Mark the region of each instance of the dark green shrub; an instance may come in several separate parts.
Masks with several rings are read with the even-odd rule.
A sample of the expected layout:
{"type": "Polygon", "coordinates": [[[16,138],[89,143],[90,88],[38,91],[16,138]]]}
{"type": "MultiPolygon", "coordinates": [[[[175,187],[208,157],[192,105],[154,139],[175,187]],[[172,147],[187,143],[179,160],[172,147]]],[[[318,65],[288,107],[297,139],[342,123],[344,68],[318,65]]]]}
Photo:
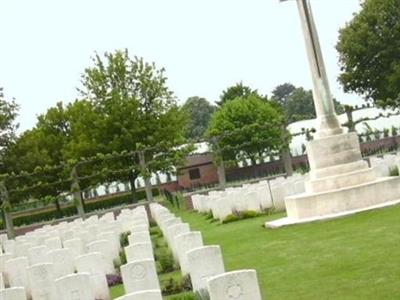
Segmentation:
{"type": "Polygon", "coordinates": [[[191,291],[193,288],[191,280],[190,275],[186,275],[182,278],[181,282],[181,286],[183,291],[191,291]]]}
{"type": "Polygon", "coordinates": [[[155,258],[157,262],[158,269],[158,273],[167,273],[172,272],[175,268],[175,263],[171,252],[168,248],[164,247],[165,248],[160,248],[155,251],[155,258]]]}
{"type": "Polygon", "coordinates": [[[127,263],[127,261],[126,254],[124,250],[121,250],[119,254],[119,264],[121,265],[117,268],[116,266],[116,269],[119,269],[120,266],[123,265],[127,263]]]}
{"type": "Polygon", "coordinates": [[[149,231],[151,236],[160,237],[162,237],[163,236],[162,232],[159,227],[151,227],[149,231]]]}
{"type": "Polygon", "coordinates": [[[212,212],[208,212],[206,215],[206,220],[213,219],[213,215],[212,212]]]}
{"type": "Polygon", "coordinates": [[[240,220],[240,217],[239,216],[234,214],[231,214],[227,216],[222,222],[224,224],[230,223],[233,222],[240,220]]]}
{"type": "Polygon", "coordinates": [[[208,292],[207,289],[201,289],[200,291],[196,292],[196,298],[199,300],[210,300],[210,297],[208,292]]]}
{"type": "Polygon", "coordinates": [[[222,222],[222,224],[225,224],[245,219],[253,218],[258,216],[261,215],[261,214],[255,211],[247,210],[249,211],[237,212],[233,212],[233,214],[228,215],[222,222]]]}
{"type": "Polygon", "coordinates": [[[390,168],[390,176],[399,176],[399,169],[396,165],[396,167],[390,168]]]}
{"type": "Polygon", "coordinates": [[[191,293],[187,293],[182,295],[172,296],[169,298],[172,300],[202,300],[200,299],[195,295],[197,294],[191,293]]]}
{"type": "Polygon", "coordinates": [[[173,278],[169,278],[164,284],[162,287],[162,294],[164,295],[168,295],[177,294],[181,292],[181,286],[179,281],[173,278]]]}
{"type": "MultiPolygon", "coordinates": [[[[77,210],[74,205],[70,205],[62,208],[60,214],[54,209],[46,211],[32,212],[26,215],[17,216],[13,218],[14,224],[16,227],[55,220],[61,218],[73,216],[77,215],[77,210]]],[[[98,210],[102,210],[109,209],[113,207],[126,205],[131,204],[131,194],[124,194],[122,195],[118,195],[101,200],[94,201],[85,203],[85,212],[87,213],[92,212],[98,210]]],[[[144,189],[137,192],[137,200],[144,200],[146,197],[144,189]]],[[[154,187],[153,192],[154,197],[159,195],[159,189],[154,187]]],[[[4,229],[3,226],[0,229],[4,229]]]]}
{"type": "Polygon", "coordinates": [[[152,218],[149,222],[149,226],[152,227],[157,227],[157,224],[152,218]]]}
{"type": "Polygon", "coordinates": [[[122,248],[123,248],[129,245],[129,241],[128,237],[131,233],[129,230],[128,232],[124,232],[120,234],[120,244],[122,248]]]}
{"type": "Polygon", "coordinates": [[[257,217],[260,214],[255,211],[247,210],[249,211],[243,211],[241,214],[242,218],[245,219],[257,217]]]}

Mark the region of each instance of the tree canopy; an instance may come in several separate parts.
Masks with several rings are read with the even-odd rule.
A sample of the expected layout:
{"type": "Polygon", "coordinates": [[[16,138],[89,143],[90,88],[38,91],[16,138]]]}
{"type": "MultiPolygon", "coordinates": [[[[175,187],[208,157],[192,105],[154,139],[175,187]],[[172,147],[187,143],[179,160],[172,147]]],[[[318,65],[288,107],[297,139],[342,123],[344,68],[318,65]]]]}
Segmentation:
{"type": "Polygon", "coordinates": [[[10,185],[15,186],[31,186],[34,180],[37,186],[47,186],[46,189],[31,189],[22,197],[18,197],[17,201],[36,196],[36,190],[43,194],[56,196],[71,189],[71,168],[80,162],[77,168],[81,188],[88,189],[104,183],[130,180],[133,192],[135,188],[135,181],[138,176],[149,176],[150,173],[159,171],[170,172],[181,163],[190,147],[177,147],[183,144],[187,118],[178,106],[172,93],[167,86],[163,69],[157,69],[154,64],[147,63],[141,58],[130,58],[127,51],[117,51],[113,53],[106,53],[103,57],[97,54],[93,59],[93,66],[87,68],[82,76],[82,86],[80,90],[82,98],[66,105],[59,103],[40,116],[35,127],[23,133],[8,150],[5,156],[8,173],[33,172],[40,166],[47,171],[23,180],[21,176],[10,185]],[[147,163],[145,169],[139,163],[139,151],[143,152],[147,163]],[[46,184],[57,180],[64,181],[50,186],[51,190],[46,184]],[[65,166],[65,168],[47,168],[46,166],[65,166]]]}
{"type": "Polygon", "coordinates": [[[212,115],[215,111],[216,107],[211,104],[204,98],[198,97],[197,96],[188,98],[182,107],[183,112],[187,114],[188,118],[188,124],[186,134],[187,139],[198,139],[202,138],[207,128],[212,115]]]}
{"type": "Polygon", "coordinates": [[[340,30],[339,40],[336,47],[339,54],[339,60],[341,68],[341,73],[338,78],[346,92],[354,92],[362,96],[368,101],[372,101],[379,106],[397,108],[400,103],[400,4],[399,0],[365,0],[361,5],[362,7],[359,13],[355,14],[353,19],[340,30]]]}
{"type": "MultiPolygon", "coordinates": [[[[278,86],[273,90],[272,95],[272,100],[282,106],[287,119],[288,123],[315,118],[316,116],[313,99],[313,95],[311,90],[306,90],[302,87],[296,87],[289,83],[285,83],[278,86]]],[[[339,114],[343,113],[344,109],[342,105],[334,98],[334,103],[336,111],[339,114]]]]}
{"type": "Polygon", "coordinates": [[[267,153],[269,154],[280,149],[286,143],[284,127],[284,115],[273,104],[253,94],[246,97],[240,97],[227,102],[218,110],[214,114],[211,120],[207,131],[207,135],[210,139],[214,139],[213,147],[215,152],[221,156],[225,161],[229,160],[236,161],[242,160],[248,158],[254,161],[267,153]]]}
{"type": "Polygon", "coordinates": [[[16,119],[18,112],[19,107],[15,101],[16,100],[7,101],[4,97],[3,90],[0,86],[0,158],[2,155],[2,151],[11,143],[12,143],[15,138],[16,132],[17,127],[18,129],[18,124],[16,123],[16,119]]]}
{"type": "MultiPolygon", "coordinates": [[[[130,58],[127,50],[110,53],[105,53],[104,57],[97,55],[93,58],[93,66],[86,69],[82,77],[82,86],[80,90],[83,97],[91,103],[93,110],[97,116],[95,129],[87,131],[86,136],[82,136],[74,142],[79,145],[83,140],[90,144],[94,141],[98,145],[97,150],[102,153],[106,153],[141,150],[145,148],[150,150],[145,151],[146,161],[150,162],[147,167],[147,171],[171,171],[174,165],[180,163],[181,155],[176,148],[184,142],[184,132],[187,120],[184,113],[178,107],[172,92],[166,84],[165,69],[158,69],[155,64],[148,63],[139,57],[130,58]]],[[[143,171],[139,166],[139,157],[135,156],[120,162],[126,166],[132,166],[132,172],[129,172],[132,188],[134,188],[134,179],[143,171]]],[[[128,174],[120,173],[121,179],[128,174]]],[[[75,145],[74,149],[81,149],[75,145]]]]}
{"type": "Polygon", "coordinates": [[[217,102],[217,106],[221,106],[227,102],[233,100],[237,98],[246,98],[251,95],[254,95],[259,96],[257,90],[254,90],[240,82],[230,87],[223,91],[220,97],[220,101],[217,102]]]}

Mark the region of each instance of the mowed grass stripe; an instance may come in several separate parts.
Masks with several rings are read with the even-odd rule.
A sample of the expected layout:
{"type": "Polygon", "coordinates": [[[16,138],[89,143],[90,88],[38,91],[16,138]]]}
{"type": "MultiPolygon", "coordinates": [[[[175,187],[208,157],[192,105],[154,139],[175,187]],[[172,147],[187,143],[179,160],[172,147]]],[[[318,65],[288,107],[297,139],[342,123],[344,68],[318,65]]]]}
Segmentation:
{"type": "Polygon", "coordinates": [[[253,268],[257,270],[263,294],[265,299],[375,299],[400,299],[400,206],[367,212],[348,217],[330,221],[288,227],[269,231],[262,227],[265,221],[282,217],[282,214],[253,218],[223,225],[207,220],[200,214],[184,211],[174,211],[186,222],[190,223],[192,230],[201,230],[206,245],[217,244],[221,246],[227,270],[253,268]]]}

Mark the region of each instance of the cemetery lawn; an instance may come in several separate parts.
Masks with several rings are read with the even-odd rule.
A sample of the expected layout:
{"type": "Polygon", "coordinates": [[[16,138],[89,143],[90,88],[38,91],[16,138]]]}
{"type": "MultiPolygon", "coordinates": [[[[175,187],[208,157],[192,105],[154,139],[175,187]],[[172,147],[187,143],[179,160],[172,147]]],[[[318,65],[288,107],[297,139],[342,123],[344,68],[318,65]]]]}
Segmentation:
{"type": "Polygon", "coordinates": [[[175,212],[177,216],[181,216],[184,221],[190,223],[191,228],[202,232],[205,244],[209,245],[216,244],[221,246],[227,271],[242,269],[256,269],[262,290],[264,300],[289,300],[360,299],[385,300],[400,299],[400,205],[395,207],[372,211],[336,220],[295,226],[272,230],[268,230],[262,227],[265,221],[282,217],[282,214],[259,217],[222,225],[212,223],[203,216],[193,212],[175,212]]]}
{"type": "MultiPolygon", "coordinates": [[[[263,299],[274,300],[289,300],[362,299],[380,300],[385,299],[400,299],[400,205],[394,207],[372,211],[336,220],[295,226],[272,230],[262,228],[265,221],[282,217],[283,213],[249,219],[222,225],[208,220],[204,216],[194,212],[171,210],[178,216],[190,224],[192,230],[201,230],[206,245],[216,244],[221,246],[227,271],[242,269],[256,269],[263,294],[263,299]]],[[[114,291],[117,287],[111,290],[114,297],[121,294],[114,291]]]]}

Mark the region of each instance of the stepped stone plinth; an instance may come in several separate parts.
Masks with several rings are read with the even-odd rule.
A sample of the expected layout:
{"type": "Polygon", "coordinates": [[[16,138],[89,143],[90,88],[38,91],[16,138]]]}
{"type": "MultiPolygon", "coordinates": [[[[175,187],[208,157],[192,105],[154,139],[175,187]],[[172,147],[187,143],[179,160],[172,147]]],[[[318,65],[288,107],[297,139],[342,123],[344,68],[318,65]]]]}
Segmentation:
{"type": "Polygon", "coordinates": [[[307,148],[309,155],[310,169],[310,180],[305,183],[306,192],[298,195],[285,198],[287,217],[282,219],[266,223],[267,227],[274,228],[283,226],[338,217],[358,212],[400,203],[400,177],[377,178],[373,169],[362,159],[357,136],[354,132],[322,138],[309,142],[307,148]]]}
{"type": "Polygon", "coordinates": [[[333,98],[331,94],[318,36],[309,0],[296,0],[299,10],[313,83],[313,95],[317,118],[317,130],[316,139],[307,143],[307,152],[310,165],[310,178],[305,185],[305,193],[285,198],[287,217],[285,218],[266,223],[266,227],[274,228],[287,225],[334,218],[358,212],[400,203],[400,177],[382,178],[377,178],[375,173],[362,158],[357,133],[344,133],[335,113],[333,98]]]}

